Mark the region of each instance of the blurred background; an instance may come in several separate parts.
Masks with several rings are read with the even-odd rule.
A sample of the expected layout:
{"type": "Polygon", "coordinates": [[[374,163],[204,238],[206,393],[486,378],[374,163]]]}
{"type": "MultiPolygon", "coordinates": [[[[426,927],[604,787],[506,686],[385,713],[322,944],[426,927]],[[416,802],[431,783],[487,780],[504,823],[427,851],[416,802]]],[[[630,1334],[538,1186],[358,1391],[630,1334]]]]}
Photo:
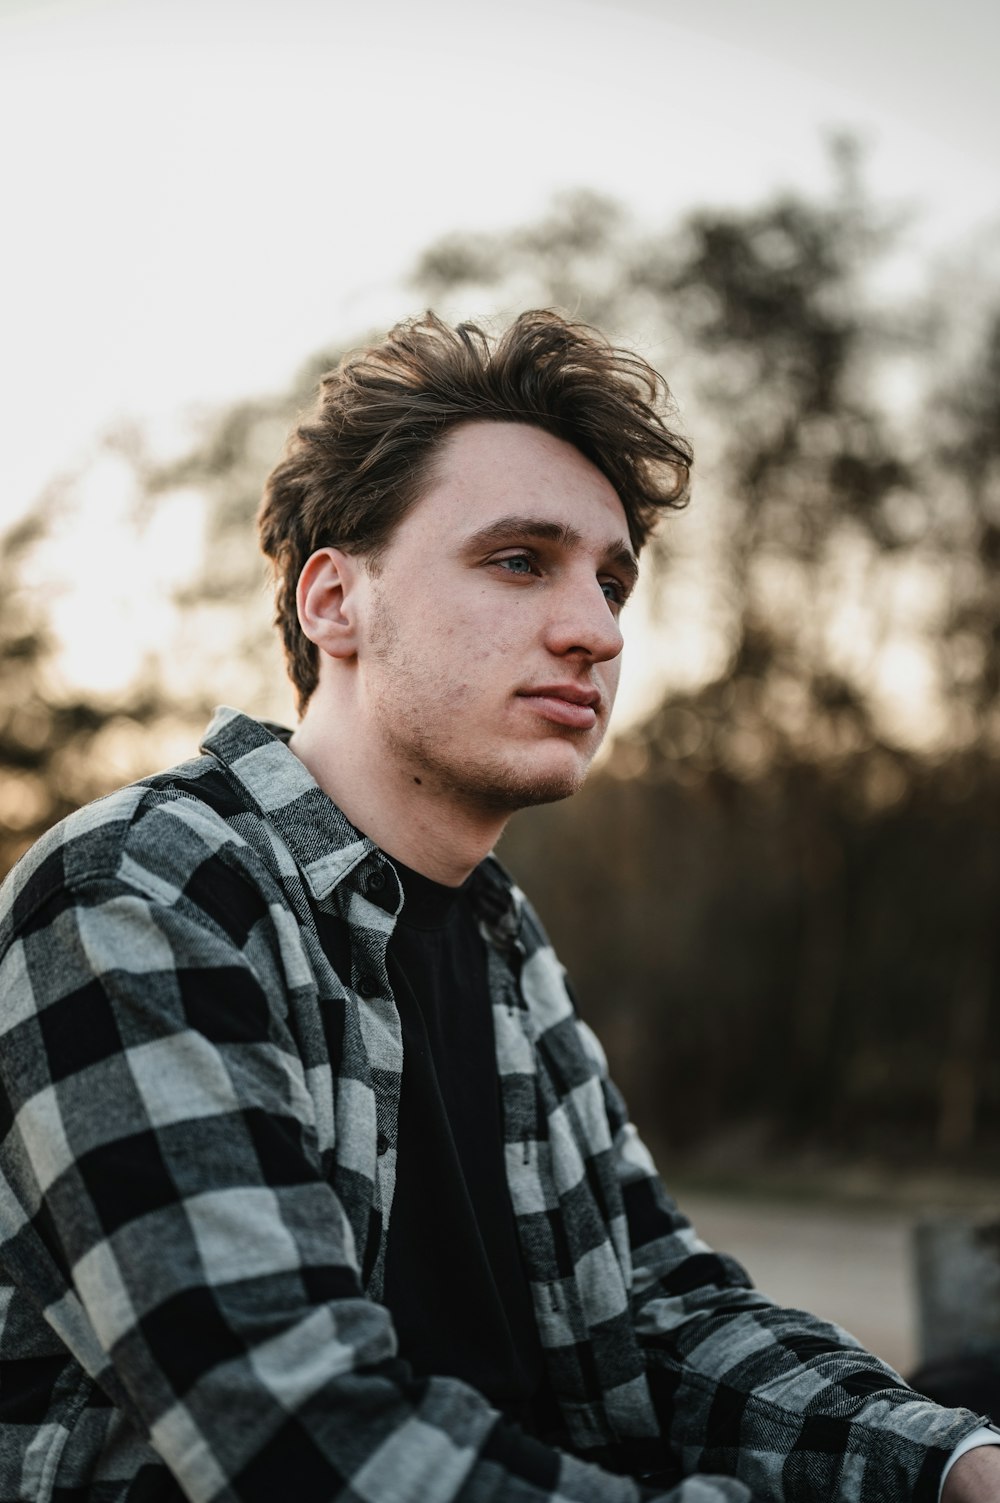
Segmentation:
{"type": "Polygon", "coordinates": [[[664,527],[630,615],[618,733],[578,799],[514,819],[500,853],[535,898],[647,1139],[708,1237],[744,1256],[766,1291],[841,1319],[902,1367],[917,1355],[905,1237],[927,1207],[990,1205],[1000,1154],[1000,657],[1000,98],[995,87],[1000,11],[978,0],[743,6],[736,0],[366,1],[0,0],[0,328],[0,870],[76,804],[190,753],[215,702],[286,721],[293,716],[251,524],[262,482],[320,373],[346,350],[420,308],[502,321],[525,306],[556,305],[639,350],[667,375],[697,455],[693,504],[664,527]]]}

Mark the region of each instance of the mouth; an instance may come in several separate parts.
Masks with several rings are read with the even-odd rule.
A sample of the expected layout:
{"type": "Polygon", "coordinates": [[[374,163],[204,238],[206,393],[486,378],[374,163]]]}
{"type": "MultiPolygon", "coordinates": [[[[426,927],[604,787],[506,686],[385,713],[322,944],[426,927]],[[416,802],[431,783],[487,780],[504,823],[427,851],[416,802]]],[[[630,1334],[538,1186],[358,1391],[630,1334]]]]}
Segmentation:
{"type": "Polygon", "coordinates": [[[541,685],[528,690],[519,691],[518,697],[523,699],[544,719],[551,723],[579,730],[591,730],[597,723],[601,697],[598,689],[575,684],[541,685]]]}

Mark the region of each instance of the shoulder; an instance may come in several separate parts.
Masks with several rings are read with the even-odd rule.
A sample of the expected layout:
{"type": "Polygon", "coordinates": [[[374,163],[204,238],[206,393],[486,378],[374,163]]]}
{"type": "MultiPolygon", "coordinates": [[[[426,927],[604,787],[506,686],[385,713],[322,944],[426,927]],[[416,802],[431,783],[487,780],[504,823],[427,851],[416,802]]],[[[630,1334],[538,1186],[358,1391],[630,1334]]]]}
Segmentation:
{"type": "Polygon", "coordinates": [[[173,905],[183,893],[190,893],[213,865],[232,865],[225,857],[247,847],[247,821],[256,817],[241,802],[214,758],[203,756],[120,789],[76,811],[49,830],[16,864],[0,888],[0,954],[41,909],[70,904],[86,891],[134,892],[151,901],[173,905]]]}

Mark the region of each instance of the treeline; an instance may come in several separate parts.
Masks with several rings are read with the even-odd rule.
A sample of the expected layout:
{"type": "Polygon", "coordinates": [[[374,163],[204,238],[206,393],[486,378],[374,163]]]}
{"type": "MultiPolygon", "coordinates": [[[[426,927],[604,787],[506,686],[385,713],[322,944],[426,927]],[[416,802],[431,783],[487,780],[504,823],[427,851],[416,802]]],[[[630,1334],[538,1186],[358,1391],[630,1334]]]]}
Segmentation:
{"type": "Polygon", "coordinates": [[[714,1175],[738,1174],[772,1160],[874,1159],[912,1168],[931,1163],[988,1173],[1000,1163],[1000,1054],[994,1046],[1000,1003],[1000,765],[967,755],[938,767],[891,755],[891,799],[871,798],[868,757],[833,770],[800,759],[745,777],[723,771],[635,773],[636,751],[670,712],[667,708],[612,756],[575,801],[516,817],[499,853],[538,904],[587,1017],[602,1038],[639,1124],[681,1160],[714,1175]]]}
{"type": "MultiPolygon", "coordinates": [[[[541,908],[643,1127],[684,1150],[715,1143],[721,1156],[803,1149],[983,1167],[1000,1157],[1000,1067],[990,1046],[1000,1020],[1000,587],[1000,287],[975,263],[916,279],[903,224],[869,202],[855,148],[835,143],[827,191],[785,193],[745,210],[698,209],[656,231],[639,229],[619,206],[586,193],[563,198],[542,221],[490,237],[457,234],[428,249],[414,272],[414,303],[452,315],[555,305],[636,346],[667,374],[698,455],[693,508],[667,524],[643,570],[653,582],[628,650],[651,656],[662,696],[656,709],[624,735],[578,799],[516,818],[501,851],[541,908]]],[[[204,560],[183,589],[175,634],[116,704],[91,703],[53,678],[54,639],[31,573],[46,508],[8,537],[0,581],[0,863],[7,865],[53,818],[117,780],[154,768],[168,727],[172,751],[220,699],[273,714],[280,670],[251,522],[264,476],[337,345],[310,358],[292,389],[208,415],[187,452],[164,463],[141,432],[116,441],[144,518],[182,492],[204,507],[204,560]]]]}

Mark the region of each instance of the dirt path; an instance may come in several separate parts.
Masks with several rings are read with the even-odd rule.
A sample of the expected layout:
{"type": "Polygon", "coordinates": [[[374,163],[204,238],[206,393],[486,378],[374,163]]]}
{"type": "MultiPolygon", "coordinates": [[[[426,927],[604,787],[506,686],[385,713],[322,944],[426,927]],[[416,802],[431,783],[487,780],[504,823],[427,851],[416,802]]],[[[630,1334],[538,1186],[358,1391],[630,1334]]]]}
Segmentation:
{"type": "Polygon", "coordinates": [[[917,1354],[916,1322],[909,1237],[915,1214],[899,1208],[816,1207],[778,1201],[727,1199],[701,1193],[679,1196],[682,1207],[707,1243],[743,1261],[758,1288],[780,1303],[808,1310],[842,1325],[905,1376],[915,1367],[917,1354]]]}

